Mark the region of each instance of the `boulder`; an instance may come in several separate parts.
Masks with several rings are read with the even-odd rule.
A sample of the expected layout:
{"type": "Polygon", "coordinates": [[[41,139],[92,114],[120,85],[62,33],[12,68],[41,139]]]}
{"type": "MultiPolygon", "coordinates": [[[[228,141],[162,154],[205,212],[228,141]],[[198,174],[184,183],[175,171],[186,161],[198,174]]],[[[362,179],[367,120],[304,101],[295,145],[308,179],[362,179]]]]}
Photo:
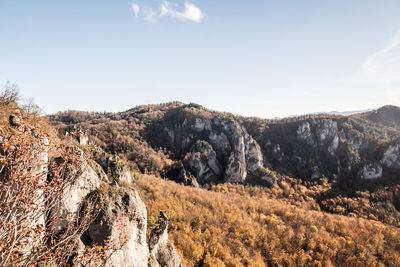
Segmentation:
{"type": "Polygon", "coordinates": [[[150,255],[148,265],[150,267],[181,267],[182,263],[181,259],[177,253],[172,242],[168,238],[168,219],[165,212],[161,211],[157,222],[157,226],[153,229],[150,235],[149,247],[150,251],[150,255]]]}
{"type": "Polygon", "coordinates": [[[129,188],[111,188],[104,192],[100,192],[96,197],[100,205],[99,214],[92,224],[88,228],[88,229],[81,238],[86,247],[94,244],[99,245],[103,245],[109,241],[116,249],[106,261],[105,266],[112,267],[126,266],[135,267],[142,267],[147,266],[149,252],[146,240],[147,214],[145,205],[140,198],[136,190],[129,188]]]}

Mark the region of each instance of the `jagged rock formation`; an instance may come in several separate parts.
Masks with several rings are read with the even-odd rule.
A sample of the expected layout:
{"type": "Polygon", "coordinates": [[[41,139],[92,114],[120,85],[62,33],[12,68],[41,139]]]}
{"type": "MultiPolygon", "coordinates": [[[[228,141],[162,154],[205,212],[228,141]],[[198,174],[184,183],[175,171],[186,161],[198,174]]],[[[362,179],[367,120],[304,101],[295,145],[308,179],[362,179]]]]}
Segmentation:
{"type": "Polygon", "coordinates": [[[146,266],[148,261],[148,248],[146,240],[147,218],[146,207],[134,189],[124,188],[112,188],[104,192],[97,192],[90,197],[96,197],[100,205],[100,210],[99,214],[95,220],[89,227],[85,234],[81,238],[85,245],[104,245],[106,241],[110,241],[118,248],[105,263],[105,266],[115,267],[122,266],[128,266],[137,267],[146,266]]]}
{"type": "Polygon", "coordinates": [[[208,142],[204,141],[197,141],[186,155],[184,160],[189,169],[194,175],[199,183],[203,184],[214,181],[217,181],[223,172],[222,167],[219,162],[217,158],[216,153],[212,147],[208,142]]]}
{"type": "Polygon", "coordinates": [[[210,117],[207,113],[192,119],[191,118],[197,110],[197,108],[178,110],[187,117],[180,118],[174,117],[168,113],[159,120],[154,122],[149,128],[151,139],[154,144],[167,146],[179,157],[184,161],[185,165],[197,179],[197,182],[201,184],[212,182],[251,183],[258,184],[274,180],[263,177],[261,169],[264,169],[264,161],[262,151],[257,143],[238,122],[231,118],[223,117],[210,117]]]}
{"type": "MultiPolygon", "coordinates": [[[[139,267],[148,265],[149,255],[149,249],[146,240],[147,218],[146,206],[140,198],[137,192],[133,188],[127,187],[121,187],[116,183],[110,182],[103,170],[96,162],[84,162],[82,166],[82,173],[71,185],[64,190],[61,205],[54,209],[61,215],[72,214],[77,214],[78,209],[83,205],[85,200],[94,201],[100,205],[96,219],[89,225],[87,230],[80,238],[83,247],[95,245],[104,245],[110,242],[116,249],[106,261],[103,266],[113,267],[126,266],[139,267]]],[[[60,231],[65,227],[66,221],[62,219],[57,225],[60,231]]],[[[180,266],[175,264],[175,260],[167,266],[180,266]]],[[[166,263],[170,262],[170,258],[161,259],[166,263]]],[[[177,254],[174,250],[169,252],[177,254]]],[[[110,163],[111,159],[105,161],[110,163]]],[[[120,178],[116,177],[119,183],[120,178]]],[[[108,167],[111,165],[104,165],[108,167]]]]}
{"type": "Polygon", "coordinates": [[[150,235],[149,248],[150,248],[149,267],[182,267],[182,262],[179,256],[176,252],[173,244],[168,238],[168,219],[165,212],[161,211],[157,222],[157,226],[153,229],[150,235]]]}
{"type": "MultiPolygon", "coordinates": [[[[51,182],[53,175],[49,170],[63,169],[62,175],[56,177],[64,184],[57,193],[58,197],[56,202],[49,202],[43,189],[37,190],[29,193],[36,197],[33,204],[38,209],[32,212],[32,219],[28,221],[29,229],[38,229],[47,225],[51,231],[54,238],[63,234],[71,224],[77,224],[86,214],[85,207],[91,203],[97,208],[93,211],[96,219],[88,221],[87,229],[82,235],[74,233],[75,242],[77,246],[69,263],[78,266],[82,266],[77,255],[94,245],[102,246],[107,244],[105,254],[111,253],[100,266],[116,267],[123,266],[144,267],[149,265],[149,246],[146,241],[147,219],[146,206],[139,196],[135,189],[129,186],[131,178],[129,168],[119,157],[103,152],[99,158],[94,158],[97,162],[84,156],[91,149],[79,142],[65,148],[65,155],[49,159],[49,140],[44,134],[23,124],[22,119],[16,115],[11,115],[8,122],[12,128],[8,137],[10,139],[14,138],[13,133],[19,138],[26,138],[26,147],[32,150],[24,152],[33,159],[24,161],[30,163],[24,167],[23,172],[28,172],[35,182],[42,184],[36,188],[42,188],[51,182]],[[107,176],[106,171],[111,171],[111,177],[107,176]],[[50,209],[45,209],[46,205],[50,205],[50,209]],[[48,215],[43,210],[49,210],[48,215]]],[[[152,239],[152,248],[157,248],[157,262],[162,266],[181,266],[181,262],[172,244],[168,239],[167,228],[165,228],[161,239],[156,242],[152,239]]],[[[28,236],[19,241],[28,244],[20,251],[23,257],[28,257],[33,249],[41,244],[41,236],[35,236],[35,240],[28,236]]],[[[2,185],[6,185],[8,177],[6,172],[1,172],[2,185]]],[[[2,129],[0,142],[5,138],[2,129]]]]}

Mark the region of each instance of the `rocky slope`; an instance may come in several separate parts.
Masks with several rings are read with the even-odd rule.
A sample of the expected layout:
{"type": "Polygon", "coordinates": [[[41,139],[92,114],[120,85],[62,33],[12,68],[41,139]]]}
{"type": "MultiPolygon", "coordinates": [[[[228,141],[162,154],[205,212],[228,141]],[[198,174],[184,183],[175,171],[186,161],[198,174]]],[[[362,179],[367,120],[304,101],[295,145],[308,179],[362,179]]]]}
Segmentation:
{"type": "MultiPolygon", "coordinates": [[[[42,194],[46,189],[33,191],[32,194],[41,194],[33,204],[40,208],[36,211],[43,214],[32,217],[29,227],[37,230],[45,224],[50,229],[42,231],[51,233],[52,242],[56,243],[57,238],[61,237],[77,224],[81,223],[87,217],[87,213],[94,212],[91,219],[87,220],[82,232],[76,231],[71,236],[76,240],[68,264],[74,266],[129,266],[143,267],[148,266],[181,266],[181,260],[168,238],[167,227],[162,228],[162,238],[158,238],[158,232],[150,236],[150,247],[146,237],[147,225],[147,214],[146,207],[136,191],[131,185],[130,171],[119,157],[104,152],[99,148],[76,142],[72,139],[58,140],[58,144],[50,144],[45,134],[38,134],[25,124],[20,113],[10,114],[9,125],[1,124],[1,150],[2,162],[12,155],[8,152],[8,143],[16,138],[16,145],[12,147],[25,157],[33,154],[37,160],[33,161],[23,160],[35,164],[31,166],[26,164],[26,176],[34,178],[39,176],[35,183],[41,183],[45,186],[50,187],[53,179],[65,180],[65,186],[61,187],[56,202],[49,202],[46,193],[42,194]],[[82,255],[95,252],[97,248],[101,248],[101,260],[95,263],[91,262],[82,263],[82,255]],[[63,141],[68,143],[63,153],[59,155],[49,155],[49,147],[64,146],[63,141]],[[24,148],[21,140],[25,140],[33,148],[29,150],[24,148]],[[58,166],[64,166],[61,176],[55,176],[58,166]],[[94,210],[90,211],[88,204],[93,206],[94,210]],[[45,138],[43,142],[38,141],[45,138]]],[[[1,165],[0,189],[7,188],[9,179],[22,178],[13,176],[14,169],[10,168],[11,172],[6,172],[8,165],[1,165]]],[[[43,240],[36,240],[23,248],[28,258],[31,253],[43,240]]],[[[0,196],[3,201],[5,195],[2,190],[0,196]]],[[[67,246],[69,238],[63,241],[67,246]]],[[[11,159],[12,164],[17,160],[11,159]]],[[[67,264],[60,261],[61,265],[67,264]]],[[[165,221],[167,216],[163,214],[165,221]]]]}
{"type": "Polygon", "coordinates": [[[397,140],[400,136],[399,132],[396,128],[383,127],[359,114],[348,117],[323,114],[276,120],[268,120],[240,117],[208,110],[198,105],[175,102],[163,105],[141,106],[125,112],[109,114],[70,112],[57,114],[51,117],[52,122],[62,128],[77,125],[100,143],[105,150],[122,155],[137,167],[144,159],[158,158],[147,163],[147,168],[139,167],[141,171],[160,171],[161,175],[178,181],[196,185],[214,182],[226,182],[270,185],[278,180],[279,175],[287,175],[308,180],[326,177],[330,180],[338,177],[352,183],[367,179],[395,179],[398,173],[396,159],[398,155],[397,140]],[[114,127],[101,134],[105,127],[114,127]],[[143,151],[148,156],[140,156],[143,151]]]}

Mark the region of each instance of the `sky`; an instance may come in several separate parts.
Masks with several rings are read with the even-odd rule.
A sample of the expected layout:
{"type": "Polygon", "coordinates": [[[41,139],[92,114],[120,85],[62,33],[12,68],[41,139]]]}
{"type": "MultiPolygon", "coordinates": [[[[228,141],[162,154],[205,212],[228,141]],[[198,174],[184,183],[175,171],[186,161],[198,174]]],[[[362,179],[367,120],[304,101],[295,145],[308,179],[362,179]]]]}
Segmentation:
{"type": "Polygon", "coordinates": [[[9,82],[18,86],[23,97],[32,97],[46,114],[64,110],[108,111],[112,112],[123,111],[142,104],[153,104],[177,101],[197,103],[211,109],[249,116],[268,118],[317,112],[361,110],[375,108],[387,104],[400,105],[400,0],[337,0],[333,1],[311,0],[250,0],[246,1],[206,0],[94,0],[0,0],[0,86],[9,82]]]}

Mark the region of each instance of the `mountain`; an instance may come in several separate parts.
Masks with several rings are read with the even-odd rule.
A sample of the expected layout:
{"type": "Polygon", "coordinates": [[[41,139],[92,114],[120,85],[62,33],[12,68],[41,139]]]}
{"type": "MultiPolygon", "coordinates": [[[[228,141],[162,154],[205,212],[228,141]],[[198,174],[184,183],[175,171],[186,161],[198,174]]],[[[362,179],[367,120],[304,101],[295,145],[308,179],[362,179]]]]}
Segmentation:
{"type": "Polygon", "coordinates": [[[298,265],[370,266],[375,264],[398,265],[398,248],[395,244],[400,237],[400,185],[398,180],[400,169],[400,130],[395,127],[388,127],[373,120],[364,113],[347,116],[327,114],[314,114],[275,120],[245,117],[206,109],[200,105],[172,102],[164,104],[139,106],[124,112],[112,113],[99,113],[75,111],[62,112],[49,116],[49,120],[61,135],[74,131],[79,132],[75,137],[80,144],[89,147],[91,151],[100,149],[125,161],[133,173],[136,188],[146,204],[151,222],[155,220],[160,210],[168,210],[171,228],[170,235],[184,263],[190,266],[266,266],[275,265],[290,266],[294,262],[298,265]],[[377,241],[376,229],[383,234],[383,241],[377,241]]]}
{"type": "Polygon", "coordinates": [[[375,110],[358,114],[358,116],[365,119],[387,127],[393,127],[397,128],[400,127],[400,109],[399,107],[387,105],[375,110]]]}
{"type": "Polygon", "coordinates": [[[396,266],[400,264],[400,187],[398,179],[399,165],[399,130],[395,127],[386,127],[362,116],[342,116],[325,114],[311,115],[275,120],[251,118],[209,110],[197,104],[171,103],[141,106],[120,113],[99,113],[76,111],[62,112],[46,117],[18,106],[13,96],[3,95],[0,99],[1,126],[0,131],[0,183],[2,204],[0,208],[0,234],[4,237],[0,243],[0,266],[38,265],[77,266],[229,266],[396,266]],[[24,242],[13,243],[16,237],[24,242]]]}
{"type": "Polygon", "coordinates": [[[141,171],[158,171],[175,180],[194,181],[199,184],[229,182],[269,185],[277,181],[278,174],[310,180],[326,176],[330,181],[337,177],[351,183],[372,179],[395,180],[400,167],[396,160],[398,156],[397,140],[400,130],[378,126],[368,113],[350,116],[331,115],[327,114],[308,115],[277,120],[268,120],[249,118],[208,110],[199,105],[175,102],[170,104],[141,106],[124,112],[103,114],[72,111],[51,116],[50,120],[64,130],[72,125],[79,127],[106,151],[119,154],[125,158],[141,171]],[[188,175],[181,175],[180,167],[188,175]]]}

